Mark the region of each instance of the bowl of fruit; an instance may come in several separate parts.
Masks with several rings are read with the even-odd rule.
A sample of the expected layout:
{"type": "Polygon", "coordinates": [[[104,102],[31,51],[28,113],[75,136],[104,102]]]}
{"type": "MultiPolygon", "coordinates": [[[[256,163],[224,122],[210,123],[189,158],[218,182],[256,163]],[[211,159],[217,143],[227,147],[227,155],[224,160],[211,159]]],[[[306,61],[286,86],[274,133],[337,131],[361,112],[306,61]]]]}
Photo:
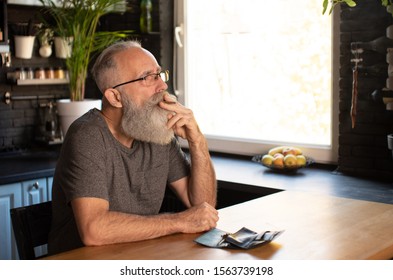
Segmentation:
{"type": "Polygon", "coordinates": [[[257,155],[252,158],[252,161],[260,163],[264,166],[273,170],[282,171],[295,171],[301,168],[308,166],[314,162],[311,158],[305,156],[300,148],[295,147],[291,146],[280,146],[270,149],[267,154],[257,155]]]}

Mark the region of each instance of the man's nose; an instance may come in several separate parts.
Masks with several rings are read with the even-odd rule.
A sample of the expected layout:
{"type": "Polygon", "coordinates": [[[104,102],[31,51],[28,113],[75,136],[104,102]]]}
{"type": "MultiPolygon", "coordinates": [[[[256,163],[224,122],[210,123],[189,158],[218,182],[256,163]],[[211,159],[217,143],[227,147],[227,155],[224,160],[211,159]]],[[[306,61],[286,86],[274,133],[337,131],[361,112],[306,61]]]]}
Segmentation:
{"type": "Polygon", "coordinates": [[[166,82],[164,82],[160,77],[158,80],[159,91],[162,91],[167,90],[168,86],[166,82]]]}

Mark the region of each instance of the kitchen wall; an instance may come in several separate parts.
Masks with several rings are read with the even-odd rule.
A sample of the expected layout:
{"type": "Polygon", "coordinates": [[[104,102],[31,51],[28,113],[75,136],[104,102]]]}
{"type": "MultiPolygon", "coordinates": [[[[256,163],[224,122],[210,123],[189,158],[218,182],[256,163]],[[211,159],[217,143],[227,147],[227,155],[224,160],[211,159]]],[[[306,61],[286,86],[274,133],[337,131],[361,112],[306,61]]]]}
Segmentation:
{"type": "Polygon", "coordinates": [[[371,51],[365,51],[361,56],[363,62],[359,65],[367,67],[378,65],[384,70],[375,72],[370,70],[366,71],[360,71],[358,75],[358,100],[356,122],[354,129],[352,126],[350,114],[352,95],[352,69],[354,65],[350,60],[354,58],[350,46],[351,42],[367,42],[386,35],[386,28],[393,23],[392,15],[386,12],[385,8],[381,6],[381,1],[369,0],[357,1],[357,7],[352,9],[342,4],[340,31],[340,79],[339,84],[340,88],[339,113],[339,148],[338,171],[363,176],[382,178],[392,181],[393,175],[393,166],[392,153],[387,147],[387,134],[393,133],[393,111],[387,111],[384,103],[379,99],[374,100],[372,93],[385,87],[388,74],[387,70],[386,55],[371,51]]]}
{"type": "MultiPolygon", "coordinates": [[[[392,16],[380,5],[380,1],[370,0],[361,0],[356,8],[350,10],[346,5],[342,5],[340,33],[341,42],[340,51],[340,72],[340,90],[339,111],[334,113],[339,114],[339,148],[338,167],[337,171],[358,176],[373,177],[390,180],[393,176],[393,162],[391,152],[387,148],[386,135],[393,132],[393,111],[387,111],[384,104],[380,101],[374,101],[371,94],[374,90],[384,88],[388,73],[383,72],[376,75],[368,73],[360,73],[358,81],[358,105],[357,120],[355,128],[351,127],[350,113],[352,93],[352,65],[350,61],[353,57],[350,51],[350,43],[357,41],[369,41],[384,35],[387,26],[393,24],[392,16]]],[[[35,127],[38,121],[37,106],[37,100],[31,101],[15,101],[9,106],[0,101],[0,154],[8,153],[17,150],[29,148],[37,144],[34,141],[35,127]]],[[[153,52],[160,61],[164,68],[172,70],[172,52],[173,0],[154,0],[154,31],[160,31],[146,36],[138,37],[144,46],[153,52]]],[[[5,73],[11,69],[3,67],[0,71],[0,99],[5,91],[10,91],[16,96],[53,94],[57,97],[67,96],[67,86],[15,86],[5,82],[5,73]]],[[[135,29],[138,34],[138,25],[139,11],[138,0],[127,1],[130,9],[125,15],[111,15],[102,20],[102,29],[135,29]]],[[[37,13],[37,7],[27,7],[15,5],[9,5],[9,22],[22,21],[26,22],[37,13]]],[[[55,58],[43,59],[38,56],[37,45],[34,56],[30,61],[24,61],[13,58],[13,68],[28,65],[63,65],[64,62],[55,58]]],[[[365,52],[363,65],[369,66],[377,64],[386,63],[384,55],[372,52],[365,52]]],[[[93,82],[88,79],[88,87],[87,96],[99,96],[93,82]]]]}
{"type": "MultiPolygon", "coordinates": [[[[39,110],[40,104],[44,104],[53,99],[17,100],[5,105],[4,93],[9,92],[15,97],[38,96],[42,97],[50,95],[55,99],[68,97],[68,85],[49,85],[18,86],[7,81],[6,73],[21,67],[55,67],[60,66],[65,67],[64,60],[55,58],[54,51],[49,58],[41,58],[38,52],[40,43],[36,40],[32,59],[19,59],[12,56],[12,67],[3,66],[0,70],[0,155],[8,154],[37,147],[45,147],[45,143],[35,141],[39,136],[37,128],[42,117],[39,110]]],[[[169,13],[170,17],[159,8],[172,11],[173,1],[153,0],[153,33],[140,36],[139,25],[139,19],[140,13],[139,0],[128,0],[126,13],[109,15],[102,18],[100,28],[102,30],[134,30],[136,34],[131,37],[140,40],[143,46],[152,52],[163,66],[171,70],[172,58],[172,48],[165,42],[172,41],[164,39],[168,36],[171,38],[172,13],[169,13]]],[[[40,22],[41,6],[7,5],[9,27],[12,23],[27,22],[31,19],[35,22],[40,22]]],[[[101,94],[92,80],[88,77],[86,98],[101,98],[101,94]]],[[[12,29],[9,28],[9,35],[11,52],[14,53],[12,29]]]]}

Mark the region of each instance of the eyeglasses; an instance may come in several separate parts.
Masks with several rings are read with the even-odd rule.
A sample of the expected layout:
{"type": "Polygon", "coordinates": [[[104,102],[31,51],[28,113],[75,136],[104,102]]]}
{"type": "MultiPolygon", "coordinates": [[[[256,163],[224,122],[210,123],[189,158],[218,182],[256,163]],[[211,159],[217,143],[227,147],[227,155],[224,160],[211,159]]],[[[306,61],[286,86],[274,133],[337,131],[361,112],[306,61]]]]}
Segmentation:
{"type": "Polygon", "coordinates": [[[166,71],[160,71],[159,73],[149,74],[143,77],[129,81],[122,83],[119,84],[112,87],[114,89],[117,87],[131,83],[139,81],[143,81],[144,85],[146,86],[150,86],[154,84],[158,79],[159,78],[161,78],[162,81],[167,82],[169,79],[169,70],[164,70],[166,71]]]}

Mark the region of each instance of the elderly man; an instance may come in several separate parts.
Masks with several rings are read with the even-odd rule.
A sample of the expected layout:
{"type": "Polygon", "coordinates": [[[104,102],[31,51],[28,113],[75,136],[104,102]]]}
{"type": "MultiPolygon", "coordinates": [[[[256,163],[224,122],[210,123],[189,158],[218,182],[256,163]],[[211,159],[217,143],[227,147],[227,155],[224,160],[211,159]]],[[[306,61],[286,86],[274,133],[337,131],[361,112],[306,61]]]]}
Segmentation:
{"type": "Polygon", "coordinates": [[[92,71],[95,80],[103,96],[102,110],[93,109],[73,123],[67,132],[55,173],[53,187],[53,219],[52,228],[49,238],[49,253],[53,254],[83,246],[93,246],[150,239],[175,233],[193,233],[205,231],[215,227],[218,220],[218,213],[214,207],[216,202],[216,180],[205,137],[201,132],[191,110],[181,105],[166,92],[169,73],[161,69],[153,55],[134,41],[117,42],[104,50],[97,59],[92,71]],[[159,213],[166,186],[170,187],[188,209],[178,213],[159,213]],[[188,140],[190,161],[180,148],[175,135],[188,140]]]}

